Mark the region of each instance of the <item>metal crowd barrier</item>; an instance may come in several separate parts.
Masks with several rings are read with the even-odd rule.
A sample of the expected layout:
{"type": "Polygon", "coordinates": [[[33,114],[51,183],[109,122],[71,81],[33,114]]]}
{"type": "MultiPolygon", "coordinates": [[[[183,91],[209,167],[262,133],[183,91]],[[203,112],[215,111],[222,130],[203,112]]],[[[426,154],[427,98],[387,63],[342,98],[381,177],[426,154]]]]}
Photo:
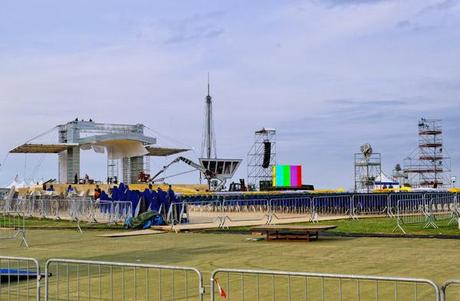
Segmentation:
{"type": "Polygon", "coordinates": [[[115,223],[123,222],[129,217],[133,215],[133,213],[132,202],[128,201],[112,201],[111,207],[111,211],[110,222],[115,223]]]}
{"type": "Polygon", "coordinates": [[[283,220],[296,218],[309,219],[309,221],[313,221],[314,217],[314,208],[312,198],[308,196],[303,197],[275,198],[270,200],[269,213],[270,219],[268,223],[272,224],[276,223],[276,220],[283,220]]]}
{"type": "Polygon", "coordinates": [[[276,271],[235,269],[216,269],[211,276],[211,301],[220,300],[219,296],[225,295],[226,300],[301,300],[428,300],[440,301],[440,294],[438,286],[432,280],[412,278],[390,277],[355,275],[328,274],[276,271]]]}
{"type": "Polygon", "coordinates": [[[397,207],[398,209],[398,201],[415,201],[419,200],[422,201],[425,199],[423,193],[395,193],[389,195],[388,202],[387,215],[391,217],[396,217],[397,207]]]}
{"type": "Polygon", "coordinates": [[[339,215],[346,216],[350,214],[351,195],[332,195],[328,196],[317,196],[313,198],[313,206],[315,214],[313,221],[318,221],[318,216],[325,215],[323,216],[339,215]]]}
{"type": "Polygon", "coordinates": [[[32,258],[16,257],[0,256],[0,271],[1,279],[0,288],[0,300],[40,300],[40,277],[41,277],[39,264],[37,260],[32,258]]]}
{"type": "Polygon", "coordinates": [[[184,202],[175,202],[171,204],[168,210],[167,214],[166,223],[173,225],[179,223],[188,223],[192,224],[203,223],[216,223],[220,226],[222,223],[222,202],[217,200],[202,200],[204,201],[184,202]]]}
{"type": "Polygon", "coordinates": [[[49,259],[46,264],[45,274],[53,276],[45,278],[45,294],[46,300],[122,300],[197,300],[202,301],[204,296],[204,290],[202,274],[197,269],[188,267],[155,265],[97,261],[74,260],[64,259],[49,259]]]}
{"type": "Polygon", "coordinates": [[[268,223],[270,219],[269,215],[270,211],[270,201],[267,199],[227,199],[222,201],[222,223],[221,227],[225,227],[227,222],[245,222],[258,221],[268,223]]]}
{"type": "MultiPolygon", "coordinates": [[[[97,261],[65,259],[49,259],[45,265],[45,272],[41,274],[39,262],[32,258],[0,256],[0,300],[84,300],[204,300],[205,290],[202,274],[199,270],[189,267],[97,261]],[[41,295],[42,278],[44,278],[45,293],[41,295]]],[[[430,280],[415,278],[357,275],[279,271],[240,269],[217,269],[212,272],[210,282],[210,300],[317,300],[427,300],[444,301],[457,300],[460,295],[460,280],[448,280],[440,287],[430,280]]]]}
{"type": "Polygon", "coordinates": [[[442,220],[449,220],[449,225],[458,222],[458,218],[460,217],[458,205],[457,194],[449,193],[443,193],[437,194],[433,193],[429,193],[424,195],[425,199],[429,201],[429,210],[431,217],[434,222],[442,220]]]}
{"type": "Polygon", "coordinates": [[[396,225],[393,231],[401,230],[405,235],[406,232],[403,226],[413,224],[424,224],[424,228],[433,227],[433,222],[429,216],[429,207],[424,199],[414,199],[412,200],[406,199],[397,201],[396,220],[396,225]]]}
{"type": "Polygon", "coordinates": [[[389,194],[375,194],[368,193],[370,194],[356,194],[352,195],[351,199],[350,212],[350,217],[354,219],[359,219],[360,216],[378,215],[378,216],[387,215],[388,211],[388,202],[389,194]]]}
{"type": "Polygon", "coordinates": [[[456,279],[458,280],[449,280],[444,283],[441,288],[441,301],[459,300],[458,299],[460,295],[460,279],[456,279]],[[451,295],[452,299],[449,297],[451,295]],[[458,298],[456,299],[453,298],[458,298]]]}
{"type": "Polygon", "coordinates": [[[403,225],[420,224],[425,228],[438,228],[437,222],[443,220],[449,220],[449,224],[457,222],[460,215],[458,210],[457,195],[448,193],[427,193],[425,194],[406,194],[396,195],[391,199],[396,200],[396,226],[392,231],[400,230],[404,233],[406,233],[403,225]],[[396,199],[396,197],[400,197],[400,199],[396,199]]]}
{"type": "Polygon", "coordinates": [[[28,247],[28,243],[26,239],[26,231],[24,215],[22,213],[14,211],[4,211],[0,213],[0,239],[20,239],[20,246],[28,247]]]}

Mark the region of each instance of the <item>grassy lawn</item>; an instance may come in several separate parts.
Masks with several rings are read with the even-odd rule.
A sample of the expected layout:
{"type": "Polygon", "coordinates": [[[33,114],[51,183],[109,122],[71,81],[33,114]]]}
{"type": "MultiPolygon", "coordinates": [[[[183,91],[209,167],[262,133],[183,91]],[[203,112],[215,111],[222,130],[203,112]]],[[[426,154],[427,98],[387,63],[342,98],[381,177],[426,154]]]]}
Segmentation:
{"type": "MultiPolygon", "coordinates": [[[[32,219],[27,219],[28,228],[27,237],[31,248],[18,248],[19,240],[0,240],[0,255],[34,257],[43,265],[48,258],[63,258],[186,266],[195,267],[203,273],[205,285],[209,284],[210,272],[217,268],[265,269],[310,272],[391,276],[425,278],[441,283],[448,279],[460,277],[460,252],[460,240],[455,239],[399,238],[377,238],[323,237],[313,242],[293,241],[247,241],[251,234],[214,233],[169,233],[145,236],[118,238],[106,238],[98,237],[102,232],[119,231],[119,226],[82,224],[83,228],[99,230],[78,233],[74,222],[32,219]],[[57,226],[64,228],[60,230],[52,229],[57,226]]],[[[113,270],[114,276],[110,276],[107,268],[93,267],[89,269],[84,267],[77,271],[75,266],[70,267],[54,265],[52,270],[54,277],[50,281],[51,293],[55,299],[66,299],[66,291],[75,297],[77,287],[81,289],[80,297],[99,294],[98,287],[111,287],[111,281],[115,281],[115,294],[119,294],[122,287],[131,288],[135,278],[137,285],[144,285],[147,271],[113,270]],[[82,286],[76,282],[76,276],[79,272],[81,280],[82,286]],[[87,283],[90,278],[94,282],[90,289],[87,283]],[[58,287],[58,281],[64,282],[58,287]]],[[[162,299],[172,299],[171,282],[177,287],[177,294],[188,294],[190,300],[197,300],[192,284],[194,280],[192,273],[186,281],[183,272],[173,274],[166,271],[160,274],[152,270],[149,275],[153,291],[140,287],[136,297],[128,296],[134,292],[126,289],[126,300],[144,300],[146,294],[157,294],[159,279],[163,279],[162,299]],[[186,290],[185,282],[190,285],[186,290]]],[[[339,220],[320,223],[337,225],[336,232],[359,233],[392,233],[395,224],[394,220],[382,218],[355,220],[339,220]]],[[[438,223],[439,229],[423,229],[423,225],[406,226],[406,232],[413,234],[460,234],[456,224],[449,226],[444,221],[438,223]]],[[[241,291],[241,275],[221,274],[220,278],[225,289],[233,295],[233,300],[241,291]]],[[[255,291],[256,278],[247,276],[244,288],[247,300],[251,300],[255,291]]],[[[277,277],[276,282],[278,300],[285,300],[287,278],[277,277]]],[[[271,299],[272,277],[261,277],[261,287],[267,299],[271,299]]],[[[309,296],[311,300],[321,299],[318,288],[322,285],[313,279],[309,283],[309,296]]],[[[357,291],[354,283],[344,281],[344,299],[355,299],[353,293],[357,291]]],[[[293,282],[293,296],[303,296],[304,282],[298,279],[293,282]]],[[[337,284],[329,279],[326,283],[327,293],[332,295],[325,300],[336,300],[335,291],[337,284]]],[[[374,296],[375,284],[362,282],[363,296],[374,296]]],[[[383,282],[380,288],[382,301],[393,294],[393,285],[386,287],[383,282]]],[[[424,286],[418,286],[419,300],[430,300],[429,290],[424,286]]],[[[400,300],[410,299],[412,286],[401,287],[400,300]]],[[[454,294],[460,294],[460,290],[451,289],[454,294]]]]}
{"type": "MultiPolygon", "coordinates": [[[[381,218],[362,218],[358,220],[345,219],[326,221],[320,221],[317,225],[335,225],[338,227],[327,232],[330,232],[352,234],[362,233],[367,234],[392,234],[403,235],[403,232],[399,229],[394,231],[396,224],[396,219],[383,217],[381,218]]],[[[456,222],[449,225],[449,220],[444,219],[436,221],[437,228],[424,228],[425,224],[424,222],[416,224],[407,223],[402,225],[407,234],[422,235],[432,236],[433,235],[449,235],[458,236],[460,235],[460,231],[456,222]]],[[[240,231],[250,231],[251,226],[243,227],[231,227],[231,230],[240,231]]],[[[310,226],[315,224],[302,222],[304,223],[294,223],[291,225],[301,225],[310,226]]]]}
{"type": "MultiPolygon", "coordinates": [[[[417,277],[430,279],[440,282],[450,278],[460,278],[460,268],[457,264],[460,260],[460,240],[381,238],[354,238],[326,237],[314,242],[264,241],[253,242],[245,239],[251,235],[200,233],[170,233],[146,236],[119,238],[100,238],[101,231],[89,231],[82,233],[72,230],[30,230],[27,235],[31,248],[18,248],[18,240],[2,240],[0,244],[0,255],[35,257],[43,264],[50,257],[95,260],[187,266],[195,267],[202,271],[207,285],[211,271],[219,267],[234,268],[265,269],[313,272],[417,277]]],[[[228,282],[231,289],[227,287],[227,275],[222,275],[226,288],[234,293],[238,291],[239,276],[228,282]]],[[[181,283],[178,275],[175,283],[181,283]]],[[[66,270],[62,268],[61,279],[66,270]]],[[[247,287],[251,283],[248,278],[247,287]]],[[[283,280],[279,279],[280,287],[283,280]]],[[[61,286],[60,291],[65,291],[61,286]]]]}
{"type": "MultiPolygon", "coordinates": [[[[398,234],[402,234],[402,231],[398,229],[394,232],[393,231],[396,225],[396,220],[388,218],[364,218],[357,220],[349,220],[323,221],[318,224],[332,224],[337,225],[337,228],[332,230],[332,232],[353,233],[373,233],[390,234],[394,233],[398,234]]],[[[424,223],[412,224],[409,223],[401,225],[407,234],[435,235],[439,234],[446,235],[460,235],[460,231],[456,222],[449,225],[449,220],[442,220],[436,221],[437,229],[431,228],[424,229],[424,223]]]]}

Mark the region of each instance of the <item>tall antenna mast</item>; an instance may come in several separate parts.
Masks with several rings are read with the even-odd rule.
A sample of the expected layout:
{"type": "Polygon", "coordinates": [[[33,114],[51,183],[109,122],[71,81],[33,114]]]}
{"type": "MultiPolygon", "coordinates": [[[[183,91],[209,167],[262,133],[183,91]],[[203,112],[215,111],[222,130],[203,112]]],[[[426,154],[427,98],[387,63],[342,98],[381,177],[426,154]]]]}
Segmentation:
{"type": "Polygon", "coordinates": [[[205,122],[205,127],[203,139],[204,141],[203,145],[204,147],[203,151],[205,158],[210,159],[214,154],[215,158],[217,156],[216,151],[214,132],[213,124],[212,111],[212,98],[210,95],[210,78],[208,72],[208,80],[206,101],[205,122]]]}

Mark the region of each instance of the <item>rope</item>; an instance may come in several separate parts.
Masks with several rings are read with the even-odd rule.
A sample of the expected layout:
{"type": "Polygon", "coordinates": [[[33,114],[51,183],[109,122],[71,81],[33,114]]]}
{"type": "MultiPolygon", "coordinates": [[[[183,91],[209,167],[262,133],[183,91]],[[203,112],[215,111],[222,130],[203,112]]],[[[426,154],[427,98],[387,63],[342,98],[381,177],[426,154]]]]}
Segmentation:
{"type": "Polygon", "coordinates": [[[169,136],[163,134],[153,129],[146,125],[144,125],[146,129],[150,130],[151,131],[159,136],[160,136],[175,143],[187,147],[185,148],[189,148],[197,157],[198,159],[199,155],[196,152],[194,148],[194,147],[191,146],[177,140],[169,136]]]}

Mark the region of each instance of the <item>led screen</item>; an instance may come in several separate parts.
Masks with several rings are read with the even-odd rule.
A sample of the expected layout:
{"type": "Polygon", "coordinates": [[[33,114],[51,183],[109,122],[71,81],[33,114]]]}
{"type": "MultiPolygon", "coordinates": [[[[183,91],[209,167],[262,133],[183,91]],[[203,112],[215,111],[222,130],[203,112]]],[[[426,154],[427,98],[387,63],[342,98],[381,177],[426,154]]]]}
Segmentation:
{"type": "Polygon", "coordinates": [[[302,186],[302,166],[298,165],[277,165],[273,167],[273,171],[272,175],[273,187],[298,187],[302,186]]]}

